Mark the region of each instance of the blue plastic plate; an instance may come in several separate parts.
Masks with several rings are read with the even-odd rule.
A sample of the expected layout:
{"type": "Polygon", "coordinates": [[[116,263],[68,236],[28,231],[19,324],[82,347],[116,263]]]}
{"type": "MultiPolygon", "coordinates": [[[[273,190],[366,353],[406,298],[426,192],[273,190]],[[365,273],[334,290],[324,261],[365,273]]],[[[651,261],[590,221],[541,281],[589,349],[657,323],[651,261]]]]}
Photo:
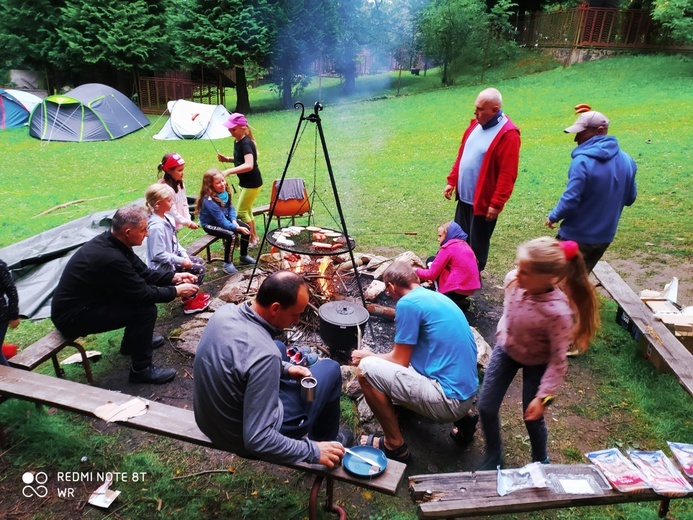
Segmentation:
{"type": "Polygon", "coordinates": [[[374,447],[368,446],[356,446],[349,449],[380,464],[380,470],[372,471],[372,466],[358,458],[348,453],[345,454],[342,462],[345,470],[353,475],[361,477],[373,477],[379,475],[384,472],[387,466],[388,460],[383,451],[374,447]]]}

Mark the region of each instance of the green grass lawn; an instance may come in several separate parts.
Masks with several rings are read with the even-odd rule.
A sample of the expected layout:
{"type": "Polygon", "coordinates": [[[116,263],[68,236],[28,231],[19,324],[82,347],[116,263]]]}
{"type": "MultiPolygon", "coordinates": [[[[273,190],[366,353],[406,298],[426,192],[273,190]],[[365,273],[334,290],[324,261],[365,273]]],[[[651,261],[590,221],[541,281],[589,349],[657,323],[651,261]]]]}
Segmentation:
{"type": "MultiPolygon", "coordinates": [[[[645,263],[666,254],[671,263],[686,267],[680,282],[692,284],[693,233],[692,154],[690,115],[693,105],[693,60],[678,56],[618,57],[511,79],[527,68],[489,70],[486,86],[493,85],[503,92],[505,111],[522,130],[519,181],[494,233],[486,276],[497,282],[511,268],[518,243],[549,232],[542,223],[564,189],[573,141],[562,129],[574,122],[573,106],[585,102],[611,118],[610,131],[638,164],[638,201],[624,212],[616,239],[607,253],[607,259],[639,258],[645,263]]],[[[473,114],[473,104],[480,87],[476,73],[460,80],[457,87],[432,90],[438,80],[435,70],[425,77],[402,74],[402,96],[395,96],[396,74],[387,76],[385,95],[375,95],[374,84],[384,79],[358,78],[355,99],[336,103],[336,81],[324,77],[321,94],[325,109],[320,113],[332,165],[349,232],[357,238],[357,250],[388,253],[409,249],[422,256],[436,252],[436,225],[454,216],[454,204],[441,195],[462,134],[473,114]]],[[[156,141],[151,138],[165,120],[153,117],[154,126],[113,142],[41,144],[23,129],[0,132],[2,215],[0,219],[0,248],[94,211],[118,207],[142,196],[147,186],[156,180],[156,167],[164,153],[178,151],[186,160],[187,193],[197,193],[204,170],[217,166],[215,147],[227,155],[232,152],[232,141],[156,141]],[[82,199],[86,200],[37,217],[55,206],[82,199]]],[[[600,398],[619,403],[628,402],[640,411],[636,420],[644,426],[644,437],[662,446],[667,438],[693,443],[693,404],[671,377],[653,375],[649,366],[635,357],[633,344],[622,331],[612,332],[609,326],[600,341],[606,345],[595,348],[594,373],[602,386],[600,398]],[[612,378],[609,371],[623,363],[630,377],[612,378]],[[657,430],[650,428],[665,407],[669,420],[657,430]]],[[[249,116],[259,145],[259,162],[266,185],[256,205],[268,203],[270,182],[281,176],[298,121],[298,110],[262,111],[273,107],[273,94],[260,88],[251,90],[251,104],[259,110],[249,116]]],[[[288,176],[303,176],[319,198],[315,208],[317,225],[330,226],[336,213],[320,143],[316,140],[315,125],[307,126],[288,170],[288,176]]],[[[654,507],[623,506],[581,512],[566,511],[551,518],[655,518],[654,507]]],[[[23,325],[8,335],[23,344],[46,333],[51,324],[23,325]]],[[[392,507],[412,512],[412,505],[384,501],[374,518],[393,518],[392,507]]],[[[317,96],[315,84],[303,100],[310,111],[317,96]]],[[[201,232],[181,232],[184,244],[201,232]]],[[[690,507],[676,518],[693,518],[690,507]]],[[[4,406],[0,408],[0,422],[8,416],[4,406]]],[[[21,418],[24,408],[13,415],[21,418]]]]}

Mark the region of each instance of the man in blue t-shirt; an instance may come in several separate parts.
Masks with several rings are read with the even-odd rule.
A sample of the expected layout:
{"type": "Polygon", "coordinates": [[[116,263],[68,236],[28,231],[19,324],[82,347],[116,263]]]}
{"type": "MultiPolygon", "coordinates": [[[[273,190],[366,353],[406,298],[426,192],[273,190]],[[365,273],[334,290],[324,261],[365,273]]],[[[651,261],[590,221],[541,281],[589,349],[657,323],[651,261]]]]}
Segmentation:
{"type": "Polygon", "coordinates": [[[458,429],[453,432],[453,438],[462,444],[470,441],[476,424],[476,417],[468,415],[478,390],[477,351],[473,335],[464,314],[450,299],[439,293],[421,287],[417,275],[409,263],[395,262],[382,274],[387,293],[396,301],[396,329],[393,349],[385,354],[376,354],[367,350],[355,350],[352,354],[352,363],[358,366],[358,379],[367,402],[383,429],[383,437],[363,436],[360,443],[364,445],[372,445],[384,451],[388,458],[406,462],[411,454],[404,440],[395,414],[394,405],[403,406],[437,422],[455,422],[458,429]]]}

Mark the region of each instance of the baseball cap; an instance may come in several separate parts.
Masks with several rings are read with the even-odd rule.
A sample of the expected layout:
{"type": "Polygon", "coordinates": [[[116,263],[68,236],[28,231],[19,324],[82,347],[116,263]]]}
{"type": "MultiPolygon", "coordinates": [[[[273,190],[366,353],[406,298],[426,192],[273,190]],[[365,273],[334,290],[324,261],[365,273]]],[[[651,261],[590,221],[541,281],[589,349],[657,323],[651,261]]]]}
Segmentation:
{"type": "Polygon", "coordinates": [[[589,111],[580,114],[574,124],[563,131],[566,133],[578,133],[583,131],[588,128],[608,127],[610,122],[608,118],[601,113],[596,111],[589,111]]]}
{"type": "Polygon", "coordinates": [[[248,126],[248,122],[246,117],[240,113],[232,113],[229,117],[223,124],[223,126],[229,129],[234,128],[238,126],[248,126]]]}

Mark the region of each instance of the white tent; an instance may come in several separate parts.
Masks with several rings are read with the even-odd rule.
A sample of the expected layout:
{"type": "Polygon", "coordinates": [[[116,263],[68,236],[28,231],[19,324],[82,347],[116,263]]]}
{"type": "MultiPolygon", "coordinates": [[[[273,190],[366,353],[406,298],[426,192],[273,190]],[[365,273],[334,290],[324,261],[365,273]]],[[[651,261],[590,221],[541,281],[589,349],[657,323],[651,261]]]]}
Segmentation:
{"type": "Polygon", "coordinates": [[[160,140],[195,139],[218,139],[230,137],[230,133],[223,123],[229,118],[230,114],[224,106],[198,103],[181,99],[168,102],[167,109],[170,115],[169,119],[164,126],[153,138],[160,140]]]}

